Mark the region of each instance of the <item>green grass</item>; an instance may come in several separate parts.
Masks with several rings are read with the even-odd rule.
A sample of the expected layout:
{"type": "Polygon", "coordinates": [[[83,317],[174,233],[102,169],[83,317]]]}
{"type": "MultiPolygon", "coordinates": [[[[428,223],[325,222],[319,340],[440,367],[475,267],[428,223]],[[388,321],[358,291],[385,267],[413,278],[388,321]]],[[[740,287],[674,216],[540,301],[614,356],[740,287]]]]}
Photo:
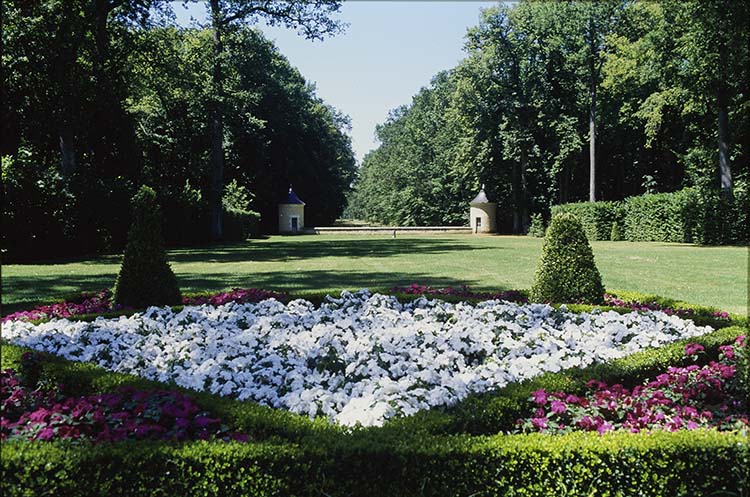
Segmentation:
{"type": "MultiPolygon", "coordinates": [[[[478,290],[529,289],[543,240],[527,237],[447,235],[398,236],[310,235],[252,240],[241,244],[171,250],[169,258],[183,292],[216,291],[236,287],[253,287],[299,293],[363,288],[386,288],[415,282],[437,286],[466,284],[478,290]]],[[[626,290],[659,295],[702,305],[713,306],[744,316],[748,310],[748,252],[746,247],[706,247],[670,243],[594,242],[592,247],[607,290],[626,290]]],[[[5,309],[51,301],[79,291],[93,291],[112,286],[120,263],[120,256],[112,255],[85,260],[23,265],[2,265],[2,302],[5,309]]]]}

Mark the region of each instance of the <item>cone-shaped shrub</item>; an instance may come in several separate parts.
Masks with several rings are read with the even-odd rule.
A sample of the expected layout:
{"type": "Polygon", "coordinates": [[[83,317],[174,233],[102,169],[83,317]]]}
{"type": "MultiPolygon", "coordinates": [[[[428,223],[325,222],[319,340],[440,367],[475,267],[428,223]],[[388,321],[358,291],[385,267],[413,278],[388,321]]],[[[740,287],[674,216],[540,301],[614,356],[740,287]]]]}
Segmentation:
{"type": "Polygon", "coordinates": [[[133,220],[130,229],[121,268],[115,283],[114,294],[114,302],[123,306],[139,308],[155,305],[176,305],[180,303],[181,297],[176,278],[167,261],[162,232],[162,222],[161,211],[156,199],[155,190],[143,185],[133,199],[133,220]]]}
{"type": "Polygon", "coordinates": [[[531,300],[537,302],[569,303],[574,302],[603,303],[604,290],[600,274],[595,264],[593,253],[580,221],[574,215],[565,213],[554,217],[548,227],[530,296],[531,300]]]}

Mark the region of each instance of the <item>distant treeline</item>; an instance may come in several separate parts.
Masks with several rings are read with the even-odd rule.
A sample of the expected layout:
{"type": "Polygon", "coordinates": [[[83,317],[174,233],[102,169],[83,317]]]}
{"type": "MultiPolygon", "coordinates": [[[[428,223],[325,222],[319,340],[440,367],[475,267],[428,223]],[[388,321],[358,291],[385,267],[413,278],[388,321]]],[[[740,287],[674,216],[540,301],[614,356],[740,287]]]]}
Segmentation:
{"type": "Polygon", "coordinates": [[[317,97],[314,89],[260,32],[238,24],[225,27],[221,65],[224,86],[220,95],[212,84],[212,29],[182,29],[172,25],[169,2],[152,1],[98,2],[83,0],[64,2],[48,0],[36,2],[2,1],[3,84],[0,112],[3,198],[2,215],[2,244],[5,262],[122,250],[130,221],[131,199],[142,183],[156,189],[165,217],[165,234],[170,245],[209,241],[208,197],[211,186],[211,155],[210,109],[223,110],[225,209],[229,213],[260,212],[261,231],[276,230],[278,204],[291,183],[308,206],[306,217],[308,224],[331,224],[342,212],[357,167],[347,132],[349,119],[317,97]]]}
{"type": "Polygon", "coordinates": [[[750,10],[745,2],[718,0],[644,2],[625,0],[604,0],[597,2],[525,2],[483,10],[480,24],[467,33],[466,57],[456,68],[439,74],[413,98],[412,104],[393,110],[387,121],[376,128],[380,146],[365,157],[349,202],[347,217],[394,225],[465,225],[469,203],[484,182],[489,196],[499,204],[499,226],[503,232],[525,233],[532,213],[548,218],[552,205],[588,200],[616,200],[645,193],[672,192],[689,186],[731,203],[735,191],[746,191],[750,156],[750,10]]]}

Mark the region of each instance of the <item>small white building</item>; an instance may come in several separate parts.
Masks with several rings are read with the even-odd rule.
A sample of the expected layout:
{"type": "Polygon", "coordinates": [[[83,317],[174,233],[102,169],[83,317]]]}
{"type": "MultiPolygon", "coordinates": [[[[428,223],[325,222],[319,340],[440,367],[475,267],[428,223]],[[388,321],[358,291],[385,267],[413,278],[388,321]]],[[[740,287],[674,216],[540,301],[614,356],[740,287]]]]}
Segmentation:
{"type": "Polygon", "coordinates": [[[297,233],[303,230],[304,226],[304,210],[305,204],[294,192],[291,186],[285,199],[279,205],[279,233],[297,233]]]}
{"type": "Polygon", "coordinates": [[[497,210],[497,204],[489,201],[484,190],[484,184],[478,195],[470,202],[470,226],[473,233],[495,233],[497,230],[496,218],[497,210]]]}

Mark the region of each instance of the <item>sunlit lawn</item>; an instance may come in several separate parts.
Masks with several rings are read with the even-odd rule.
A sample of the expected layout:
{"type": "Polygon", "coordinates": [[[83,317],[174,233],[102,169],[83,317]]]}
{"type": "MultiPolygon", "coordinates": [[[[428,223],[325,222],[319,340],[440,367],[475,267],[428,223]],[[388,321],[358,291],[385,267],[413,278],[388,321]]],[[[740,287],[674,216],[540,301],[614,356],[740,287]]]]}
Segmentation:
{"type": "MultiPolygon", "coordinates": [[[[465,284],[481,290],[526,289],[530,287],[543,240],[526,237],[453,235],[406,236],[311,235],[291,237],[277,236],[230,245],[173,250],[168,253],[183,292],[228,289],[232,287],[252,287],[300,293],[363,288],[384,288],[416,282],[436,286],[465,284]]],[[[651,293],[715,307],[746,315],[748,307],[748,251],[746,247],[704,247],[681,244],[614,242],[593,242],[593,248],[606,288],[651,293]]],[[[119,267],[119,256],[105,256],[92,259],[69,262],[23,265],[2,265],[2,303],[9,308],[18,308],[19,304],[46,302],[80,291],[93,291],[112,286],[119,267]]]]}

